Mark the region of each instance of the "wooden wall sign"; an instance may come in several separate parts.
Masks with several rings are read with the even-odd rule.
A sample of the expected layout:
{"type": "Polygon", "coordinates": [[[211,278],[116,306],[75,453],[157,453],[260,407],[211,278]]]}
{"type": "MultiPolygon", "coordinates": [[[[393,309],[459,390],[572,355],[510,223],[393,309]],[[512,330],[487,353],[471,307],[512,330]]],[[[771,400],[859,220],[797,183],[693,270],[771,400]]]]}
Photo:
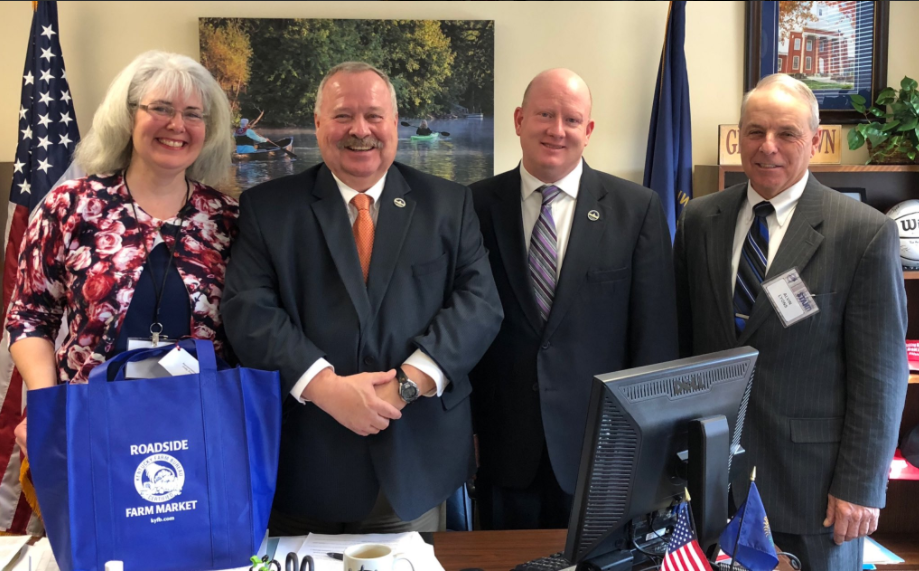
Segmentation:
{"type": "MultiPolygon", "coordinates": [[[[841,125],[821,125],[819,129],[820,140],[817,152],[811,160],[809,164],[840,164],[843,141],[841,125]]],[[[718,161],[720,165],[741,165],[739,127],[735,125],[719,125],[719,142],[718,161]]]]}

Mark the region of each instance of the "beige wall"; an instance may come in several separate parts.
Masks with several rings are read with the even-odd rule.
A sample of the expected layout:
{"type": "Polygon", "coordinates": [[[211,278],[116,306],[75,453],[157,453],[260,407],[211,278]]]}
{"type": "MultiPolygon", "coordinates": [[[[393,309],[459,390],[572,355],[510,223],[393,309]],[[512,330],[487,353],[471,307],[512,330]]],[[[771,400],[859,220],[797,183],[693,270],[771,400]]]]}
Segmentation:
{"type": "MultiPolygon", "coordinates": [[[[198,56],[197,18],[204,16],[258,17],[492,19],[496,21],[495,95],[496,99],[495,168],[497,172],[514,167],[520,156],[511,118],[528,80],[540,70],[558,66],[571,67],[584,76],[593,90],[596,128],[585,157],[593,166],[633,180],[641,180],[652,99],[668,4],[662,2],[186,2],[59,2],[60,33],[77,119],[85,134],[94,111],[113,76],[137,54],[147,49],[163,49],[198,56]]],[[[744,2],[689,2],[686,46],[691,94],[694,164],[716,164],[717,124],[736,122],[742,87],[744,2]]],[[[31,18],[31,1],[0,1],[0,20],[4,25],[0,49],[0,161],[14,160],[21,79],[31,18]]],[[[898,83],[903,74],[919,75],[919,37],[914,28],[919,19],[919,2],[891,2],[889,83],[898,83]]],[[[863,162],[864,154],[845,151],[843,163],[863,162]]]]}

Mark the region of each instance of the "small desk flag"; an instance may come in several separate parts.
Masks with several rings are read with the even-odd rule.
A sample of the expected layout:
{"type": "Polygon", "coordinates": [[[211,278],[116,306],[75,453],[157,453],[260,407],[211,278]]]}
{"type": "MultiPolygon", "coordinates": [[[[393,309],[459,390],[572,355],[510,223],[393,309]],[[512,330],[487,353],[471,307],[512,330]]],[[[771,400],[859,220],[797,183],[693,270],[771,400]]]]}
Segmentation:
{"type": "Polygon", "coordinates": [[[660,567],[661,571],[711,571],[711,567],[698,543],[697,538],[691,524],[688,504],[684,502],[678,508],[677,524],[673,530],[666,555],[660,567]]]}
{"type": "Polygon", "coordinates": [[[720,537],[721,549],[726,553],[730,555],[739,563],[751,571],[772,571],[779,564],[767,516],[755,482],[751,482],[747,498],[720,537]]]}

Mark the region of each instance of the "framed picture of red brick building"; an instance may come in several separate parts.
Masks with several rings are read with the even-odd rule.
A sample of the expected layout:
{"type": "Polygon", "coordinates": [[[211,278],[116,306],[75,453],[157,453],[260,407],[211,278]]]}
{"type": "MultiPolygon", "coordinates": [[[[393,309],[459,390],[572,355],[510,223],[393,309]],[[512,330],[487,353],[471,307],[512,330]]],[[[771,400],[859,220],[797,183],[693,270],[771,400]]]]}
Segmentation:
{"type": "Polygon", "coordinates": [[[872,102],[886,85],[889,2],[825,1],[746,1],[745,91],[752,89],[761,78],[774,73],[786,73],[806,83],[813,91],[820,105],[821,124],[856,123],[865,120],[864,116],[851,108],[848,95],[857,93],[872,102]]]}

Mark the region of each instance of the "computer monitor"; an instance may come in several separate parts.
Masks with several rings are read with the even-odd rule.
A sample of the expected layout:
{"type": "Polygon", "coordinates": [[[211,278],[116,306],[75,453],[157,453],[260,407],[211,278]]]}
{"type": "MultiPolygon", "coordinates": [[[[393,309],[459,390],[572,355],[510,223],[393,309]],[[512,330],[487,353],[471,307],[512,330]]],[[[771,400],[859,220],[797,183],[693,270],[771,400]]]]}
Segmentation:
{"type": "MultiPolygon", "coordinates": [[[[698,536],[703,549],[714,545],[727,520],[728,476],[732,454],[740,449],[740,439],[758,351],[745,347],[602,375],[595,377],[577,485],[564,555],[574,563],[600,558],[611,560],[610,554],[632,551],[635,558],[674,524],[671,507],[680,501],[689,487],[698,536]]],[[[655,543],[658,554],[666,546],[660,539],[655,543]]]]}

